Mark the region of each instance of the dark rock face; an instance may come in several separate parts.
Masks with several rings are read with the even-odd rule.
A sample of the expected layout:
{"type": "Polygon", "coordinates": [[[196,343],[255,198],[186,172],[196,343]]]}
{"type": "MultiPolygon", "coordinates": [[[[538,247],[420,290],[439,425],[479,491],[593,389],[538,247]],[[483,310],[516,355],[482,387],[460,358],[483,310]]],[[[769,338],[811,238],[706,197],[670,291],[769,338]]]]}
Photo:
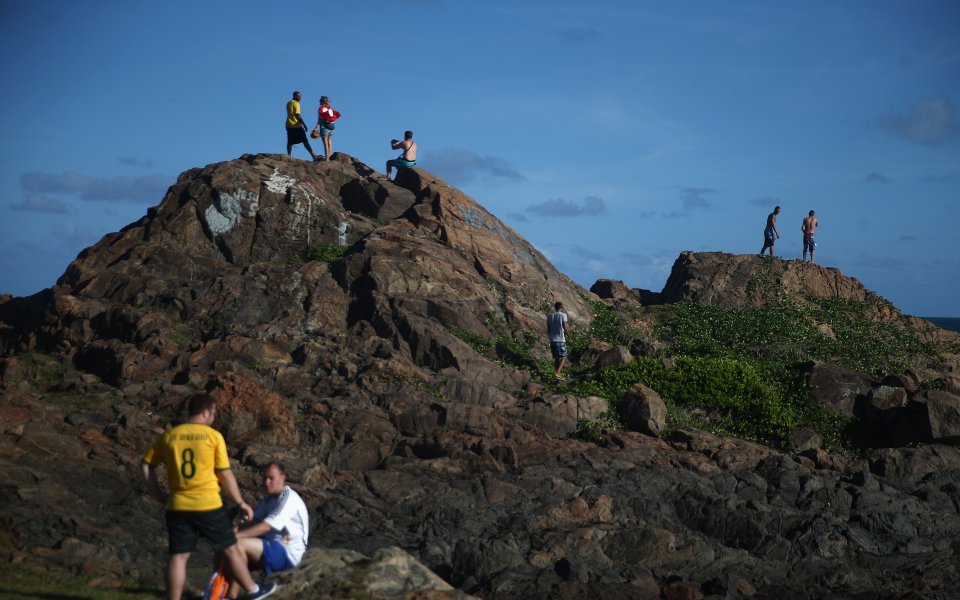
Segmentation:
{"type": "MultiPolygon", "coordinates": [[[[146,217],[84,251],[53,288],[29,298],[0,298],[0,558],[99,576],[106,584],[128,576],[158,586],[165,549],[162,510],[145,495],[138,470],[142,454],[196,388],[209,389],[220,401],[218,426],[226,435],[241,488],[255,496],[258,467],[280,459],[313,513],[312,550],[303,569],[281,576],[289,597],[364,592],[385,597],[458,598],[467,593],[487,598],[893,597],[911,592],[926,598],[954,598],[958,571],[960,449],[950,445],[878,450],[868,460],[825,453],[814,436],[796,436],[792,454],[687,429],[660,440],[665,410],[650,401],[656,393],[642,389],[646,402],[625,399],[620,408],[649,432],[603,432],[595,444],[568,438],[582,419],[599,420],[609,408],[602,399],[541,390],[526,371],[490,360],[460,338],[465,331],[489,342],[523,329],[542,333],[549,306],[560,299],[578,327],[592,315],[587,293],[553,268],[534,248],[471,199],[419,169],[403,170],[396,185],[379,177],[367,166],[343,154],[323,164],[270,155],[248,156],[184,173],[146,217]],[[317,243],[350,248],[330,263],[302,258],[317,243]]],[[[913,418],[930,441],[957,442],[957,396],[884,381],[896,403],[887,403],[876,382],[843,372],[819,379],[826,366],[810,370],[823,402],[851,412],[869,397],[878,413],[913,418]]],[[[663,294],[673,299],[744,303],[731,289],[746,276],[747,258],[684,254],[679,261],[688,275],[672,277],[663,294]],[[696,269],[712,260],[716,275],[703,279],[696,269]]],[[[858,286],[826,269],[823,286],[855,294],[858,286]]],[[[199,584],[210,562],[195,557],[190,579],[199,584]]],[[[546,340],[531,351],[533,360],[549,358],[546,340]]],[[[494,349],[502,359],[512,349],[504,343],[494,349]]],[[[595,344],[593,359],[610,349],[595,344]]],[[[632,353],[615,347],[622,361],[632,353]]]]}
{"type": "Polygon", "coordinates": [[[811,389],[811,394],[828,410],[849,416],[853,415],[858,399],[867,395],[875,383],[869,376],[836,366],[815,361],[811,361],[804,368],[804,379],[811,389]]]}

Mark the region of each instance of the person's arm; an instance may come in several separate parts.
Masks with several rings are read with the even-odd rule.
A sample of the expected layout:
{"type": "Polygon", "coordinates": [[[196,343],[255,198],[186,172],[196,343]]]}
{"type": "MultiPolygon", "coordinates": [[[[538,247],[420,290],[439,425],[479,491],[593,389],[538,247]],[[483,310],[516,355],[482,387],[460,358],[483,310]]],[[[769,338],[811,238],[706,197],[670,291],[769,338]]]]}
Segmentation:
{"type": "Polygon", "coordinates": [[[236,532],[236,538],[249,538],[262,537],[271,531],[271,525],[261,521],[255,523],[243,525],[236,532]]]}
{"type": "Polygon", "coordinates": [[[167,495],[160,489],[155,467],[147,462],[141,462],[141,471],[146,484],[148,493],[154,498],[162,503],[166,502],[167,495]]]}
{"type": "Polygon", "coordinates": [[[564,318],[562,321],[562,325],[565,335],[569,334],[568,318],[564,318]]]}
{"type": "Polygon", "coordinates": [[[222,487],[227,493],[228,497],[232,499],[244,512],[248,520],[253,518],[253,510],[251,506],[244,501],[235,477],[229,469],[217,471],[217,475],[222,487]]]}

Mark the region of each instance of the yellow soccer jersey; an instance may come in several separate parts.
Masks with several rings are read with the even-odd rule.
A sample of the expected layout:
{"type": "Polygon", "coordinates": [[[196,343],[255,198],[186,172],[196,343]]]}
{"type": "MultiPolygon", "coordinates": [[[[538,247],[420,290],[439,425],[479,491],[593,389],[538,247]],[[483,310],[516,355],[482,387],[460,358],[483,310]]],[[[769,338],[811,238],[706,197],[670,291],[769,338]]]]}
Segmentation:
{"type": "Polygon", "coordinates": [[[144,457],[144,462],[156,466],[163,462],[167,466],[170,494],[166,503],[167,510],[188,511],[199,511],[212,510],[222,506],[219,483],[215,471],[229,470],[230,466],[224,439],[219,432],[206,425],[187,423],[176,426],[162,435],[144,457]]]}
{"type": "Polygon", "coordinates": [[[302,126],[297,118],[300,114],[300,103],[295,100],[290,100],[287,104],[287,111],[286,128],[294,128],[302,126]]]}

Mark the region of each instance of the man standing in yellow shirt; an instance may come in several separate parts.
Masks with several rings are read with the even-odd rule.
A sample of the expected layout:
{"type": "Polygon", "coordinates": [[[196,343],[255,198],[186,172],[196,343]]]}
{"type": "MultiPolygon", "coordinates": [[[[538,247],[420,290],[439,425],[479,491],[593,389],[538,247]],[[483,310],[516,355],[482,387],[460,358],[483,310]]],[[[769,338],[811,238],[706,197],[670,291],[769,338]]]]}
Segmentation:
{"type": "Polygon", "coordinates": [[[285,123],[287,135],[287,155],[291,155],[293,145],[302,143],[310,153],[314,161],[320,160],[311,147],[307,138],[307,126],[302,119],[300,109],[300,101],[303,95],[298,91],[294,91],[292,99],[286,104],[286,119],[285,123]]]}
{"type": "Polygon", "coordinates": [[[276,583],[258,586],[249,573],[245,557],[238,545],[231,521],[220,496],[221,484],[233,501],[237,503],[249,519],[253,517],[253,510],[243,499],[237,482],[231,470],[224,439],[220,433],[210,427],[216,415],[215,399],[201,391],[191,396],[188,402],[189,421],[169,430],[159,437],[143,458],[142,471],[150,495],[165,504],[169,544],[169,557],[166,576],[168,600],[180,600],[186,580],[186,567],[190,555],[196,548],[198,535],[207,539],[215,551],[223,553],[228,574],[248,592],[247,598],[264,598],[276,591],[276,583]],[[162,463],[166,465],[170,492],[164,495],[159,485],[155,467],[162,463]]]}

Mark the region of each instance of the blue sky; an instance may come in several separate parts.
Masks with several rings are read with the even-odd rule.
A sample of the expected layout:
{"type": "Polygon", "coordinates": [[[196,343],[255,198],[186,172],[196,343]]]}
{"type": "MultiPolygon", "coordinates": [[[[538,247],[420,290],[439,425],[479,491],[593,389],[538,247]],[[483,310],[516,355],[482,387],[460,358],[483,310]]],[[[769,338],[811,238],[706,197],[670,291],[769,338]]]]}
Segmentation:
{"type": "Polygon", "coordinates": [[[601,277],[621,279],[633,287],[660,290],[681,250],[758,253],[766,214],[781,204],[777,255],[797,259],[801,253],[800,221],[813,208],[819,217],[817,261],[852,275],[911,315],[960,317],[960,234],[960,3],[948,0],[810,2],[728,1],[445,1],[441,0],[297,2],[0,0],[0,78],[6,91],[0,113],[0,292],[27,295],[52,285],[79,251],[146,214],[183,170],[252,153],[284,153],[283,108],[294,89],[302,90],[304,116],[312,126],[321,94],[341,113],[333,146],[379,169],[393,155],[388,140],[412,128],[420,145],[420,166],[458,186],[536,245],[557,267],[586,287],[601,277]]]}

